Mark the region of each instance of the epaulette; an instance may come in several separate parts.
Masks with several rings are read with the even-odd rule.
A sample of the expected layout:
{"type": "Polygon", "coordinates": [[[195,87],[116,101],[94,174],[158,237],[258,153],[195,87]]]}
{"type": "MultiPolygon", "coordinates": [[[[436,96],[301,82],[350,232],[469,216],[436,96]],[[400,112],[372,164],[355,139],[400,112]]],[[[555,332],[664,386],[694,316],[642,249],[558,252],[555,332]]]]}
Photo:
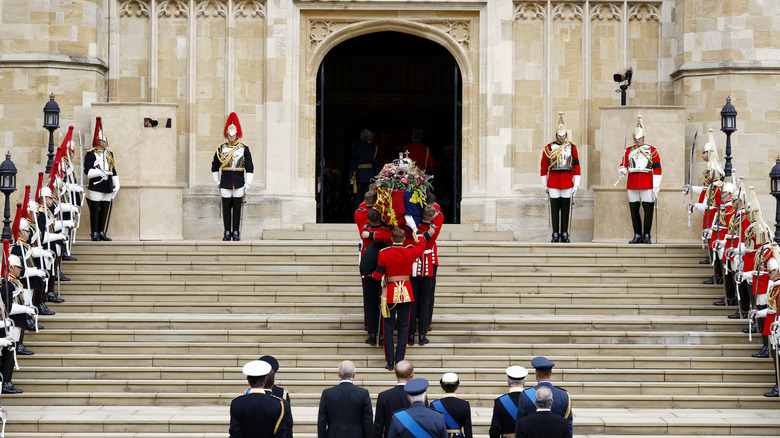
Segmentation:
{"type": "Polygon", "coordinates": [[[379,252],[381,253],[383,251],[393,247],[392,245],[381,249],[380,250],[379,252]]]}
{"type": "Polygon", "coordinates": [[[281,401],[285,401],[280,397],[279,397],[271,392],[269,391],[267,391],[266,394],[267,394],[273,398],[281,401]]]}

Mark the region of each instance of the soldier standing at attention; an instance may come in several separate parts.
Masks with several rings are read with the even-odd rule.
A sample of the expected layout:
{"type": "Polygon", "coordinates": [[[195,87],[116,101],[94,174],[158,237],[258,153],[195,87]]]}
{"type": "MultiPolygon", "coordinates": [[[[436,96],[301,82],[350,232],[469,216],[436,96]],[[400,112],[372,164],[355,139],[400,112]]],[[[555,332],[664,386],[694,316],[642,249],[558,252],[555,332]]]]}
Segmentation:
{"type": "Polygon", "coordinates": [[[101,118],[97,117],[93,138],[92,147],[86,154],[84,160],[84,174],[89,178],[87,201],[90,211],[91,237],[92,241],[110,241],[111,239],[106,236],[112,203],[120,187],[118,174],[115,165],[115,160],[112,152],[108,149],[109,145],[103,131],[101,118]]]}
{"type": "Polygon", "coordinates": [[[468,401],[456,397],[455,394],[459,386],[459,379],[456,373],[445,373],[440,380],[440,385],[446,394],[442,398],[431,403],[431,407],[444,415],[448,438],[473,438],[470,405],[468,401]]]}
{"type": "Polygon", "coordinates": [[[211,169],[214,182],[219,185],[222,202],[224,233],[223,241],[240,241],[241,208],[247,191],[252,184],[254,167],[249,147],[243,143],[238,141],[242,136],[242,132],[238,117],[234,111],[228,117],[224,131],[224,137],[228,140],[218,147],[213,157],[211,169]]]}
{"type": "Polygon", "coordinates": [[[489,431],[489,438],[514,438],[516,427],[516,421],[518,409],[518,403],[522,394],[525,381],[528,371],[523,366],[510,366],[506,370],[509,392],[497,398],[494,402],[493,414],[489,431]]]}
{"type": "Polygon", "coordinates": [[[247,377],[250,388],[246,393],[236,398],[231,402],[230,411],[230,420],[229,437],[234,438],[245,437],[268,438],[287,438],[287,425],[285,421],[285,401],[265,391],[264,384],[267,376],[272,370],[271,365],[263,361],[256,360],[245,364],[242,371],[247,377]]]}
{"type": "Polygon", "coordinates": [[[568,135],[563,116],[563,112],[559,112],[559,118],[556,129],[556,140],[546,145],[541,158],[541,179],[542,185],[549,197],[552,228],[552,243],[561,242],[566,243],[570,242],[568,230],[571,204],[571,200],[577,192],[581,178],[579,160],[576,146],[567,140],[568,135]]]}
{"type": "Polygon", "coordinates": [[[380,152],[378,147],[373,142],[373,134],[369,129],[365,129],[360,132],[360,141],[352,146],[349,168],[354,204],[356,210],[364,198],[364,194],[369,190],[369,185],[374,177],[379,173],[382,168],[380,152]]]}
{"type": "Polygon", "coordinates": [[[618,170],[621,176],[628,175],[627,187],[634,237],[629,243],[634,244],[642,243],[651,244],[651,231],[653,219],[653,211],[660,188],[662,177],[662,172],[659,153],[655,147],[645,143],[645,131],[641,116],[639,114],[634,134],[634,145],[627,147],[622,161],[618,170]],[[640,214],[640,204],[644,212],[644,228],[640,214]]]}

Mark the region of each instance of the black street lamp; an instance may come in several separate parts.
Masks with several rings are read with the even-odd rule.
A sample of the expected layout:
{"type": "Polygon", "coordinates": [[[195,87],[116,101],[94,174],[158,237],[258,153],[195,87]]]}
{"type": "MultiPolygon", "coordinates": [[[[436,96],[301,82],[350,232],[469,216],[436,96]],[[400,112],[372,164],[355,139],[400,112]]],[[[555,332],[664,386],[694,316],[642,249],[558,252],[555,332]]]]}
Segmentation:
{"type": "Polygon", "coordinates": [[[11,230],[10,226],[11,222],[10,217],[11,212],[10,210],[9,197],[16,189],[16,178],[17,170],[14,164],[11,160],[10,150],[6,155],[6,160],[0,164],[0,191],[5,195],[4,216],[1,238],[4,239],[11,239],[11,230]]]}
{"type": "Polygon", "coordinates": [[[54,98],[54,93],[50,93],[50,101],[46,103],[43,110],[44,114],[44,123],[43,127],[49,131],[49,139],[46,170],[47,175],[49,173],[53,164],[54,154],[54,149],[53,132],[59,128],[59,117],[60,109],[54,98]]]}
{"type": "Polygon", "coordinates": [[[737,130],[736,123],[737,111],[731,103],[731,99],[729,95],[726,105],[721,109],[721,130],[727,135],[726,150],[726,154],[725,158],[726,162],[724,169],[724,177],[728,178],[732,176],[731,151],[731,145],[730,138],[731,134],[737,130]]]}
{"type": "Polygon", "coordinates": [[[780,245],[780,155],[776,159],[776,164],[771,170],[769,175],[771,180],[771,189],[770,194],[775,197],[776,201],[775,228],[775,236],[773,240],[780,245]]]}

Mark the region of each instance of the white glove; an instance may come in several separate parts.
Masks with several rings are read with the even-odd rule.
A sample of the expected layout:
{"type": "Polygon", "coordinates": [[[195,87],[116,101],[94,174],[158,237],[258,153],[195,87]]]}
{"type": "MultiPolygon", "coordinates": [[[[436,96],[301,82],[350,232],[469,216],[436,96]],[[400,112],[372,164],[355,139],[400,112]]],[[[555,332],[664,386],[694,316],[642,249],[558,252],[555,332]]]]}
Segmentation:
{"type": "Polygon", "coordinates": [[[119,176],[112,176],[113,193],[117,193],[120,188],[119,176]]]}
{"type": "Polygon", "coordinates": [[[546,191],[544,192],[548,192],[548,188],[547,184],[548,180],[548,175],[542,175],[540,177],[543,189],[546,191]]]}
{"type": "Polygon", "coordinates": [[[79,185],[75,184],[68,183],[67,186],[66,185],[68,191],[82,193],[84,192],[84,187],[79,185]]]}
{"type": "Polygon", "coordinates": [[[404,215],[407,226],[414,232],[418,231],[417,230],[417,227],[415,222],[412,216],[410,215],[404,215]]]}
{"type": "Polygon", "coordinates": [[[63,212],[64,213],[78,213],[79,211],[78,207],[72,204],[68,203],[60,203],[58,206],[58,210],[63,212]]]}
{"type": "Polygon", "coordinates": [[[619,175],[622,176],[626,176],[628,173],[628,171],[626,167],[622,166],[621,165],[618,169],[619,175]]]}
{"type": "Polygon", "coordinates": [[[16,303],[12,303],[9,313],[9,315],[16,315],[21,314],[36,315],[36,310],[33,306],[28,306],[16,303]]]}
{"type": "Polygon", "coordinates": [[[219,172],[212,172],[212,176],[215,184],[220,185],[219,172]]]}
{"type": "Polygon", "coordinates": [[[5,338],[0,338],[0,347],[4,347],[11,346],[13,343],[14,342],[9,339],[5,338]]]}
{"type": "Polygon", "coordinates": [[[36,268],[30,267],[25,268],[25,273],[24,278],[33,277],[37,277],[46,278],[47,276],[47,272],[43,270],[36,268]]]}
{"type": "Polygon", "coordinates": [[[43,243],[49,243],[57,241],[60,241],[65,239],[64,235],[60,233],[47,233],[45,238],[43,239],[43,243]]]}
{"type": "Polygon", "coordinates": [[[573,184],[571,196],[573,198],[577,192],[581,181],[581,175],[574,175],[573,182],[573,184]]]}
{"type": "Polygon", "coordinates": [[[654,198],[657,199],[661,184],[663,175],[653,175],[653,188],[654,198]]]}
{"type": "Polygon", "coordinates": [[[702,203],[694,203],[692,207],[694,208],[692,209],[703,213],[704,212],[706,208],[706,204],[702,203]]]}
{"type": "Polygon", "coordinates": [[[105,181],[108,177],[107,173],[102,170],[97,168],[93,168],[88,171],[88,178],[92,179],[96,178],[100,178],[102,180],[100,181],[105,181]]]}

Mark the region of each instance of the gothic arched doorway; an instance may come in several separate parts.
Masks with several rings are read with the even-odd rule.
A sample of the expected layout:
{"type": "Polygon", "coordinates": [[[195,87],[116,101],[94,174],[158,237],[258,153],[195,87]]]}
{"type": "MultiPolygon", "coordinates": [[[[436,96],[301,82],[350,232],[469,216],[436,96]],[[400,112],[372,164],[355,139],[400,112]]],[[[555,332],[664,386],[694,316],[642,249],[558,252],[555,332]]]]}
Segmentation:
{"type": "Polygon", "coordinates": [[[447,223],[458,223],[461,187],[461,75],[456,60],[444,47],[427,39],[399,32],[378,32],[355,37],[331,49],[320,64],[317,80],[317,177],[324,185],[317,184],[317,221],[329,223],[352,222],[355,204],[348,176],[351,145],[358,142],[361,129],[370,129],[386,163],[398,157],[398,152],[411,141],[412,129],[423,129],[423,143],[428,145],[436,163],[434,174],[434,189],[447,223]]]}

